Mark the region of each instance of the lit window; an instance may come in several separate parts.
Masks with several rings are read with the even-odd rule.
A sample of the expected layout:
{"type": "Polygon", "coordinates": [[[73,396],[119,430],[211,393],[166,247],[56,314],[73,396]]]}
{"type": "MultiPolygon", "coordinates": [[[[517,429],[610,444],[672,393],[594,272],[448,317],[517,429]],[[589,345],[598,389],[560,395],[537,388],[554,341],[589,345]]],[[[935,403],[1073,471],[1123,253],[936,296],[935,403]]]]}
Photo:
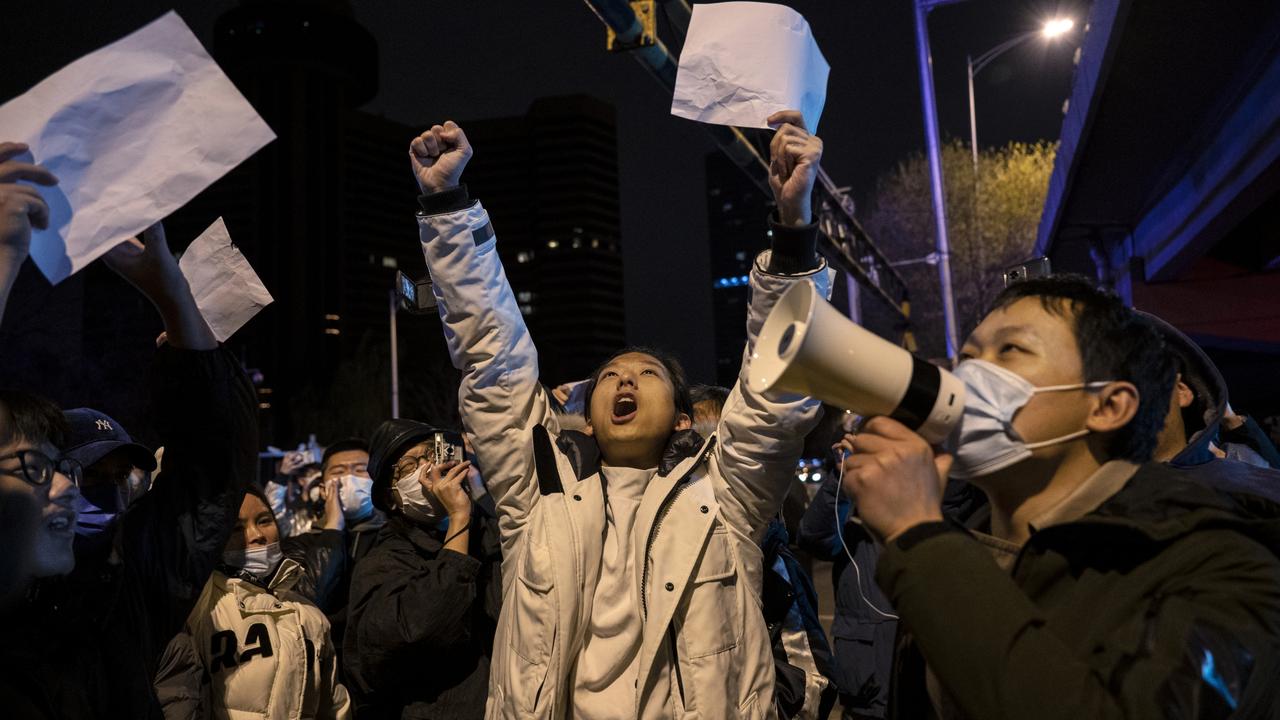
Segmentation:
{"type": "Polygon", "coordinates": [[[339,321],[341,317],[337,314],[325,314],[323,318],[327,321],[339,321]]]}
{"type": "Polygon", "coordinates": [[[523,315],[530,315],[534,314],[534,310],[533,306],[526,304],[522,304],[519,306],[523,315]]]}
{"type": "Polygon", "coordinates": [[[398,268],[398,262],[396,258],[388,256],[383,256],[381,262],[382,266],[386,268],[391,268],[393,269],[398,268]]]}
{"type": "Polygon", "coordinates": [[[575,238],[572,242],[572,246],[574,249],[578,249],[582,247],[582,240],[579,238],[575,238]]]}
{"type": "Polygon", "coordinates": [[[591,247],[594,248],[598,248],[600,247],[600,243],[599,239],[595,238],[594,237],[591,241],[591,247]]]}
{"type": "Polygon", "coordinates": [[[517,253],[516,259],[518,263],[525,263],[529,262],[532,258],[532,253],[524,251],[521,251],[517,253]]]}
{"type": "Polygon", "coordinates": [[[534,297],[533,293],[529,291],[521,291],[517,293],[518,300],[523,303],[527,303],[531,301],[534,297]]]}
{"type": "Polygon", "coordinates": [[[323,334],[336,336],[340,335],[340,330],[336,328],[326,328],[323,334]]]}
{"type": "Polygon", "coordinates": [[[559,242],[556,240],[549,240],[547,243],[547,247],[550,249],[555,249],[559,247],[559,242]]]}

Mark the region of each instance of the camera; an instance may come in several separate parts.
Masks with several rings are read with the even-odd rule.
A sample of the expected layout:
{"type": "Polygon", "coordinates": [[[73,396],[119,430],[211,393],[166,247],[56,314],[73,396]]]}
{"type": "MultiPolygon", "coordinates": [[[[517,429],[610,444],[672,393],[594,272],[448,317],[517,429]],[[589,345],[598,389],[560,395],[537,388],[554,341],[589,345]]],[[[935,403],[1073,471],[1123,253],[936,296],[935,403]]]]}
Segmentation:
{"type": "Polygon", "coordinates": [[[397,271],[395,287],[400,306],[404,310],[412,314],[424,314],[431,313],[438,305],[432,289],[432,282],[429,275],[424,279],[418,281],[401,271],[397,271]]]}
{"type": "Polygon", "coordinates": [[[1003,271],[1003,280],[1005,288],[1017,282],[1032,278],[1046,276],[1052,273],[1049,257],[1039,257],[1018,265],[1010,266],[1003,271]]]}
{"type": "Polygon", "coordinates": [[[446,431],[434,432],[428,439],[431,449],[432,462],[437,466],[452,461],[460,461],[464,459],[465,449],[461,435],[456,433],[446,431]]]}

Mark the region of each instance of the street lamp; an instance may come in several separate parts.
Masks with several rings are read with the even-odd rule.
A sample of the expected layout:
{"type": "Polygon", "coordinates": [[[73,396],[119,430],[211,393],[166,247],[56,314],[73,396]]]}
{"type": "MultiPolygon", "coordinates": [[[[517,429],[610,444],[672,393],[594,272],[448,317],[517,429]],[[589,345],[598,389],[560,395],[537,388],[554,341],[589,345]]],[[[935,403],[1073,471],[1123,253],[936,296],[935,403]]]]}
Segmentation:
{"type": "Polygon", "coordinates": [[[1073,30],[1074,22],[1071,18],[1054,18],[1045,22],[1041,28],[1018,35],[998,45],[975,58],[967,55],[970,130],[972,155],[975,177],[977,176],[979,159],[976,129],[976,119],[974,79],[979,72],[1004,53],[1036,37],[1040,37],[1046,40],[1054,40],[1073,30]]]}

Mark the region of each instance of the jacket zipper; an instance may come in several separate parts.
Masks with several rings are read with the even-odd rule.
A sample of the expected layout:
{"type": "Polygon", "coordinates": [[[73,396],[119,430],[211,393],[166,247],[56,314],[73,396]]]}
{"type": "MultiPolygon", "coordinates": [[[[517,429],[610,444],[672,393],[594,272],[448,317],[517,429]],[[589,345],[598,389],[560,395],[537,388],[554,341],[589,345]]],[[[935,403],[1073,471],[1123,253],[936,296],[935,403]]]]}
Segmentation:
{"type": "Polygon", "coordinates": [[[702,462],[715,445],[717,439],[713,436],[702,450],[697,460],[677,483],[665,498],[648,536],[645,551],[645,564],[642,575],[641,599],[642,603],[642,617],[647,618],[647,589],[649,584],[650,566],[650,551],[660,528],[674,502],[687,485],[688,479],[702,462]]]}

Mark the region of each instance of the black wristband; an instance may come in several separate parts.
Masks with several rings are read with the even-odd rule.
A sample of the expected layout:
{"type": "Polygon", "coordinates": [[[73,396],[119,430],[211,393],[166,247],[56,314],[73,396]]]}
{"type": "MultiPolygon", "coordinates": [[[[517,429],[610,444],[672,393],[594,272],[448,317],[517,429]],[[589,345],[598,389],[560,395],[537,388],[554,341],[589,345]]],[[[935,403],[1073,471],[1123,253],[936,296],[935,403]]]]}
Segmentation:
{"type": "Polygon", "coordinates": [[[908,529],[898,536],[893,542],[901,551],[908,551],[925,540],[941,535],[956,532],[957,528],[950,522],[944,520],[920,523],[908,529]]]}
{"type": "Polygon", "coordinates": [[[469,523],[451,535],[447,536],[442,545],[447,545],[451,541],[463,533],[470,530],[469,523]]]}
{"type": "Polygon", "coordinates": [[[792,275],[810,272],[821,266],[816,252],[817,237],[817,227],[815,223],[798,226],[781,224],[776,211],[768,218],[772,237],[770,261],[766,271],[775,274],[792,275]]]}
{"type": "Polygon", "coordinates": [[[420,195],[418,199],[422,212],[427,215],[433,215],[446,213],[464,209],[472,204],[466,184],[461,184],[433,193],[420,195]]]}

